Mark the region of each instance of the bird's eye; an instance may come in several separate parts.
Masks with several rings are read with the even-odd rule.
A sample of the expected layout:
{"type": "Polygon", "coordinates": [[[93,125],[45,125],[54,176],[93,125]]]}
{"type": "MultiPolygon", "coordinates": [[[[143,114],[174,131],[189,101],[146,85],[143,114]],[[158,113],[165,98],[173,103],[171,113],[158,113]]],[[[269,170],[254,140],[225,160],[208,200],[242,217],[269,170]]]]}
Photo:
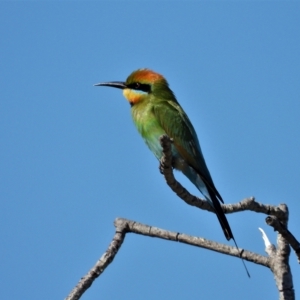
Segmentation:
{"type": "Polygon", "coordinates": [[[136,83],[129,84],[128,87],[133,89],[142,91],[146,93],[150,93],[151,91],[151,86],[149,84],[145,84],[138,82],[134,82],[136,83]]]}

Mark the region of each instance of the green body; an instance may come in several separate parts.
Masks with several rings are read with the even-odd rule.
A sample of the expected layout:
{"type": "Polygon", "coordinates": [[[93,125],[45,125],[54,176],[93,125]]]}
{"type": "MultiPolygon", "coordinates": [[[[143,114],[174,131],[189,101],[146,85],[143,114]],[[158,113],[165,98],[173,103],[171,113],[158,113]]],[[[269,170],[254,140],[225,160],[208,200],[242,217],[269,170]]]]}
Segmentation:
{"type": "Polygon", "coordinates": [[[173,139],[172,149],[173,161],[173,167],[183,172],[204,196],[213,208],[218,218],[225,235],[228,240],[234,238],[229,225],[219,201],[223,201],[214,184],[204,159],[196,133],[188,117],[179,104],[163,76],[148,69],[141,69],[134,72],[127,78],[126,82],[109,82],[97,84],[101,86],[109,86],[123,89],[123,93],[131,105],[131,111],[134,122],[139,132],[150,149],[159,160],[162,156],[162,149],[159,141],[159,137],[165,134],[173,139]]]}

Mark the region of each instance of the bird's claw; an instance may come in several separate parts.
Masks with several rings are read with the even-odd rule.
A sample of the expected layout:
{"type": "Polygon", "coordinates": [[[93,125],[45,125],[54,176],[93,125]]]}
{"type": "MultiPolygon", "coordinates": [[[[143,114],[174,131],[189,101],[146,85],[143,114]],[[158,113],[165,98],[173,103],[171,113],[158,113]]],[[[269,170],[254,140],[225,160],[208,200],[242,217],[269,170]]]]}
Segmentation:
{"type": "Polygon", "coordinates": [[[165,167],[163,163],[161,161],[159,165],[159,170],[161,174],[164,174],[164,171],[165,167]]]}

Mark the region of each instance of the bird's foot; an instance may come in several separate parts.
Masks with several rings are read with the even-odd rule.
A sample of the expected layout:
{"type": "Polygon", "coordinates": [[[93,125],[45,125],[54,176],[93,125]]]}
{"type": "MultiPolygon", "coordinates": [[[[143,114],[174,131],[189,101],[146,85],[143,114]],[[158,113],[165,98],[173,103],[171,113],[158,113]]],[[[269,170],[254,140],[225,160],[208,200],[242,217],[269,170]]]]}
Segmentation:
{"type": "Polygon", "coordinates": [[[160,173],[164,175],[164,170],[171,167],[173,170],[175,167],[175,158],[172,158],[172,163],[170,167],[167,167],[164,162],[160,161],[159,168],[160,173]]]}
{"type": "Polygon", "coordinates": [[[159,168],[160,173],[164,175],[164,171],[165,167],[164,163],[160,161],[159,168]]]}

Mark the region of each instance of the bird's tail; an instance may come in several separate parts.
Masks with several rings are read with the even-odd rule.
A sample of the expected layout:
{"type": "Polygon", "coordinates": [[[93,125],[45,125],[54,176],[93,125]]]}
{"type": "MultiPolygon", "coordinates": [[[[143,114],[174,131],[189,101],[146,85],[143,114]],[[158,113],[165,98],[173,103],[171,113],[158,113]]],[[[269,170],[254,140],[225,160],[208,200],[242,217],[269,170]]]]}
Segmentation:
{"type": "Polygon", "coordinates": [[[211,192],[210,194],[210,198],[208,202],[210,203],[213,208],[221,226],[225,236],[227,240],[233,239],[234,241],[234,237],[227,219],[224,213],[219,201],[215,195],[211,195],[211,192]]]}
{"type": "Polygon", "coordinates": [[[198,173],[192,167],[186,167],[182,171],[194,184],[203,195],[214,210],[217,217],[227,240],[233,239],[233,240],[243,264],[247,274],[249,278],[250,276],[249,272],[242,257],[242,254],[238,247],[233,235],[229,224],[227,219],[221,206],[220,201],[224,202],[223,201],[220,195],[214,186],[212,182],[210,184],[206,179],[204,183],[204,181],[198,173]]]}
{"type": "Polygon", "coordinates": [[[215,195],[209,192],[211,200],[210,199],[209,203],[213,202],[213,208],[221,226],[225,235],[226,239],[228,240],[232,239],[233,240],[237,250],[239,254],[239,256],[242,262],[246,272],[249,278],[250,278],[250,274],[242,257],[242,252],[240,251],[236,241],[232,233],[230,226],[226,217],[220,204],[220,203],[215,195]]]}
{"type": "Polygon", "coordinates": [[[220,204],[221,200],[223,203],[223,200],[214,186],[213,187],[204,182],[198,173],[194,172],[194,174],[192,169],[192,171],[186,173],[189,178],[195,185],[203,195],[214,210],[217,217],[227,240],[234,239],[231,229],[226,217],[220,204]]]}

